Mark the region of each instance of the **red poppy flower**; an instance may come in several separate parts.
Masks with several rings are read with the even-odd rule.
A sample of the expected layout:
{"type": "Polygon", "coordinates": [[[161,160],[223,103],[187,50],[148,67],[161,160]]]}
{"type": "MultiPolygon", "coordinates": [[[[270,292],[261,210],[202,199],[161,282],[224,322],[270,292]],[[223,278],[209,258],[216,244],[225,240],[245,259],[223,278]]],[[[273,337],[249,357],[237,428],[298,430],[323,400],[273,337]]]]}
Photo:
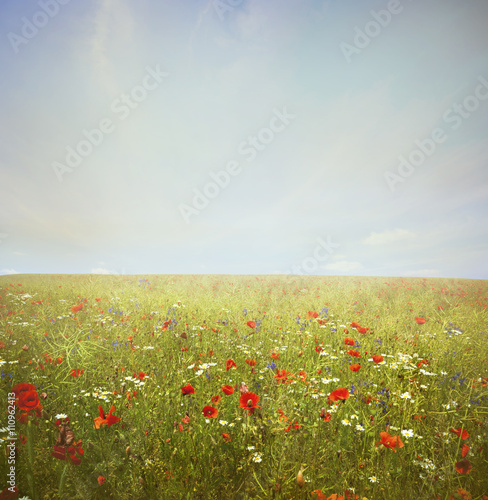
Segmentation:
{"type": "Polygon", "coordinates": [[[103,485],[105,481],[105,477],[104,477],[100,475],[98,478],[98,483],[99,485],[103,485]]]}
{"type": "Polygon", "coordinates": [[[329,401],[332,401],[347,400],[349,396],[349,390],[346,388],[340,388],[331,392],[328,397],[329,401]]]}
{"type": "Polygon", "coordinates": [[[422,324],[426,323],[426,319],[422,317],[415,317],[415,320],[419,325],[422,324]]]}
{"type": "Polygon", "coordinates": [[[254,393],[248,392],[243,394],[242,394],[239,400],[240,405],[239,407],[244,411],[248,411],[248,414],[251,416],[256,408],[262,408],[256,404],[259,402],[259,396],[254,393]]]}
{"type": "Polygon", "coordinates": [[[74,313],[78,312],[83,309],[83,303],[81,303],[75,306],[71,307],[71,311],[74,313]]]}
{"type": "Polygon", "coordinates": [[[349,338],[345,338],[344,340],[344,344],[347,345],[355,346],[353,345],[355,345],[355,341],[353,339],[349,338]]]}
{"type": "MultiPolygon", "coordinates": [[[[455,493],[454,495],[456,496],[451,496],[450,499],[451,500],[459,499],[464,500],[471,500],[472,498],[471,494],[467,491],[461,488],[457,488],[455,493]]],[[[488,500],[488,496],[483,495],[480,500],[488,500]]]]}
{"type": "Polygon", "coordinates": [[[27,383],[18,383],[12,390],[15,394],[18,399],[16,404],[21,410],[28,411],[32,410],[37,408],[42,409],[38,395],[34,385],[27,383]]]}
{"type": "Polygon", "coordinates": [[[381,432],[380,435],[381,439],[382,440],[375,444],[377,446],[381,443],[384,447],[392,449],[396,454],[396,452],[395,447],[402,448],[404,445],[399,436],[392,436],[387,432],[381,432]]]}
{"type": "Polygon", "coordinates": [[[296,429],[300,428],[302,426],[295,421],[295,423],[291,424],[291,422],[288,427],[284,429],[286,431],[284,432],[289,432],[291,428],[296,429]]]}
{"type": "Polygon", "coordinates": [[[94,421],[95,423],[93,427],[98,429],[105,424],[110,426],[120,421],[120,418],[112,414],[116,408],[112,405],[108,415],[106,416],[102,407],[99,404],[99,417],[95,418],[94,421]]]}
{"type": "Polygon", "coordinates": [[[350,327],[355,328],[360,328],[360,325],[356,322],[352,322],[350,325],[350,327]]]}
{"type": "Polygon", "coordinates": [[[287,418],[284,412],[280,407],[277,411],[280,415],[279,420],[285,422],[288,420],[288,416],[287,418]]]}
{"type": "Polygon", "coordinates": [[[469,433],[464,429],[460,428],[456,429],[451,428],[450,430],[454,433],[459,437],[464,440],[468,438],[469,437],[469,433]]]}
{"type": "Polygon", "coordinates": [[[12,392],[15,393],[16,397],[18,398],[22,392],[36,390],[35,386],[29,383],[18,383],[12,388],[12,392]]]}
{"type": "Polygon", "coordinates": [[[231,438],[229,434],[225,433],[221,433],[223,438],[227,443],[230,442],[231,442],[231,438]]]}
{"type": "Polygon", "coordinates": [[[75,442],[70,446],[62,446],[54,445],[54,450],[50,455],[61,460],[66,460],[70,459],[75,466],[81,464],[81,459],[77,455],[81,456],[84,454],[84,450],[82,448],[82,441],[80,440],[75,442]]]}
{"type": "Polygon", "coordinates": [[[0,494],[0,500],[14,500],[18,498],[19,491],[16,485],[12,486],[14,487],[10,486],[5,488],[0,494]]]}
{"type": "Polygon", "coordinates": [[[232,359],[228,359],[226,363],[226,371],[227,371],[231,368],[237,368],[236,365],[236,364],[232,359]]]}
{"type": "Polygon", "coordinates": [[[76,377],[83,374],[84,372],[84,370],[80,369],[74,369],[70,371],[70,376],[76,377]]]}
{"type": "Polygon", "coordinates": [[[195,394],[195,389],[189,384],[186,386],[181,387],[183,397],[185,395],[195,394]]]}
{"type": "Polygon", "coordinates": [[[253,366],[257,365],[256,364],[256,361],[253,359],[246,359],[245,361],[248,365],[253,366]]]}
{"type": "Polygon", "coordinates": [[[205,417],[214,418],[216,418],[218,414],[218,410],[216,408],[209,406],[205,406],[202,411],[205,417]]]}
{"type": "Polygon", "coordinates": [[[340,500],[341,497],[338,498],[340,499],[337,499],[337,496],[333,497],[332,495],[327,499],[326,499],[325,495],[322,491],[321,489],[316,489],[311,492],[311,496],[312,500],[336,500],[340,500]]]}
{"type": "Polygon", "coordinates": [[[321,409],[320,418],[325,421],[330,421],[331,419],[331,415],[330,413],[325,411],[325,408],[323,408],[321,409]]]}
{"type": "Polygon", "coordinates": [[[369,328],[358,327],[357,329],[359,333],[363,334],[367,333],[368,330],[369,332],[369,328]]]}
{"type": "Polygon", "coordinates": [[[354,357],[361,357],[361,355],[358,351],[354,350],[351,350],[346,353],[354,357]]]}
{"type": "Polygon", "coordinates": [[[366,398],[363,397],[362,400],[364,403],[369,405],[373,399],[371,395],[368,392],[368,397],[366,398]]]}
{"type": "Polygon", "coordinates": [[[360,364],[353,364],[349,366],[350,370],[354,372],[356,372],[360,370],[361,366],[360,364]]]}
{"type": "Polygon", "coordinates": [[[319,353],[324,349],[320,346],[316,346],[315,349],[317,353],[319,353]]]}
{"type": "Polygon", "coordinates": [[[470,473],[472,467],[470,461],[464,459],[460,461],[455,463],[455,467],[457,472],[461,474],[469,474],[469,471],[470,473]]]}
{"type": "Polygon", "coordinates": [[[464,444],[463,443],[462,450],[462,458],[465,458],[466,454],[469,452],[470,448],[468,445],[464,444]]]}
{"type": "Polygon", "coordinates": [[[220,395],[216,395],[211,398],[211,402],[214,404],[218,404],[221,400],[221,396],[220,395]]]}
{"type": "Polygon", "coordinates": [[[281,374],[279,369],[277,369],[277,374],[273,377],[277,379],[277,383],[285,383],[287,380],[290,373],[283,369],[282,371],[281,369],[281,374]]]}
{"type": "Polygon", "coordinates": [[[273,359],[277,360],[279,359],[280,353],[273,352],[272,351],[271,356],[273,359]]]}
{"type": "Polygon", "coordinates": [[[233,394],[234,392],[234,388],[232,386],[228,385],[223,385],[222,388],[223,392],[227,395],[233,394]]]}
{"type": "Polygon", "coordinates": [[[246,325],[252,329],[254,329],[256,327],[256,323],[253,321],[249,321],[245,324],[248,324],[246,325]]]}
{"type": "Polygon", "coordinates": [[[372,358],[375,363],[379,363],[383,362],[384,359],[383,356],[379,355],[373,355],[372,358]]]}
{"type": "Polygon", "coordinates": [[[315,311],[308,311],[307,316],[309,318],[316,318],[320,315],[315,311]]]}

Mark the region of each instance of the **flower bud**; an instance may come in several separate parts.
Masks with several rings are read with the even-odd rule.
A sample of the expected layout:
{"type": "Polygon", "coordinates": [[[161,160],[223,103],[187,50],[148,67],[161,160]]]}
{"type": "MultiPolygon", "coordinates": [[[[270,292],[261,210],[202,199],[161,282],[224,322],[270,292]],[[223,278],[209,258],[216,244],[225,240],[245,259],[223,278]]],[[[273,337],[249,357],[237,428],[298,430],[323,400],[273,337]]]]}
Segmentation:
{"type": "Polygon", "coordinates": [[[297,475],[297,483],[300,488],[301,488],[304,486],[305,482],[302,472],[302,470],[301,468],[297,475]]]}

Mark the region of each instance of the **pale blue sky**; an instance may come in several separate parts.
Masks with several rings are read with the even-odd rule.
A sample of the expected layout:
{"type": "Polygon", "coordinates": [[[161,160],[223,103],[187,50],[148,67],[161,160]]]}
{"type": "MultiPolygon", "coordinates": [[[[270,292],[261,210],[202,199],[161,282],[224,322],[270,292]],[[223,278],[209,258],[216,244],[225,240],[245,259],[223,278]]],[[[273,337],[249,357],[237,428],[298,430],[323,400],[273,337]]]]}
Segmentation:
{"type": "Polygon", "coordinates": [[[488,31],[488,3],[472,0],[381,1],[353,0],[196,0],[189,2],[171,0],[25,1],[4,0],[0,5],[0,259],[0,273],[66,273],[263,274],[283,273],[488,278],[488,31]],[[398,169],[403,156],[412,166],[398,169]]]}

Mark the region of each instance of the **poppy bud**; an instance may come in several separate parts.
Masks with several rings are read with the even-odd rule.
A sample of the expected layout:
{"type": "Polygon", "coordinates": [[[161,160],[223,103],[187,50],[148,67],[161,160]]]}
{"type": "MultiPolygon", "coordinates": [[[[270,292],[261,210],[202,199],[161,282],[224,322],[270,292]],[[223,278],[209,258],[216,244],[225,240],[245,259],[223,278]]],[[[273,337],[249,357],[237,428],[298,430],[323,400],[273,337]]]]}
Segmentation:
{"type": "Polygon", "coordinates": [[[129,458],[130,457],[132,453],[131,451],[131,447],[129,446],[127,446],[125,452],[126,450],[126,454],[129,458]]]}
{"type": "Polygon", "coordinates": [[[302,469],[298,472],[297,477],[297,483],[300,488],[301,488],[304,486],[305,482],[302,472],[302,469]]]}
{"type": "Polygon", "coordinates": [[[29,347],[28,345],[24,345],[22,348],[22,350],[26,351],[30,348],[29,347]]]}

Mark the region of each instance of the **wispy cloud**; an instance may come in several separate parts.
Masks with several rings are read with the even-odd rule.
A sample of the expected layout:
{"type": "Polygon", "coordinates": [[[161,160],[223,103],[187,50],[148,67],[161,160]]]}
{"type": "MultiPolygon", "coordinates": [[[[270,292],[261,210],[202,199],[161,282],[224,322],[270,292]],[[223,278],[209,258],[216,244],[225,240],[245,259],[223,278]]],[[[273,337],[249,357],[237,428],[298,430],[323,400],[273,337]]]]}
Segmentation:
{"type": "Polygon", "coordinates": [[[90,274],[102,274],[106,275],[111,274],[118,274],[114,272],[104,268],[95,268],[90,271],[90,274]]]}
{"type": "Polygon", "coordinates": [[[127,49],[130,45],[134,29],[134,24],[129,6],[125,1],[113,0],[103,0],[99,5],[94,17],[94,34],[90,35],[91,51],[94,68],[94,72],[97,76],[99,83],[109,96],[116,96],[123,90],[118,82],[116,73],[118,68],[114,62],[114,51],[118,50],[114,41],[122,41],[121,46],[127,49]]]}
{"type": "Polygon", "coordinates": [[[403,240],[409,239],[413,239],[417,236],[413,232],[403,229],[398,229],[393,230],[388,230],[380,233],[372,232],[369,237],[368,237],[361,242],[368,245],[383,245],[392,243],[403,240]]]}
{"type": "Polygon", "coordinates": [[[8,275],[13,274],[19,274],[16,270],[12,269],[2,269],[0,272],[0,274],[8,275]]]}

